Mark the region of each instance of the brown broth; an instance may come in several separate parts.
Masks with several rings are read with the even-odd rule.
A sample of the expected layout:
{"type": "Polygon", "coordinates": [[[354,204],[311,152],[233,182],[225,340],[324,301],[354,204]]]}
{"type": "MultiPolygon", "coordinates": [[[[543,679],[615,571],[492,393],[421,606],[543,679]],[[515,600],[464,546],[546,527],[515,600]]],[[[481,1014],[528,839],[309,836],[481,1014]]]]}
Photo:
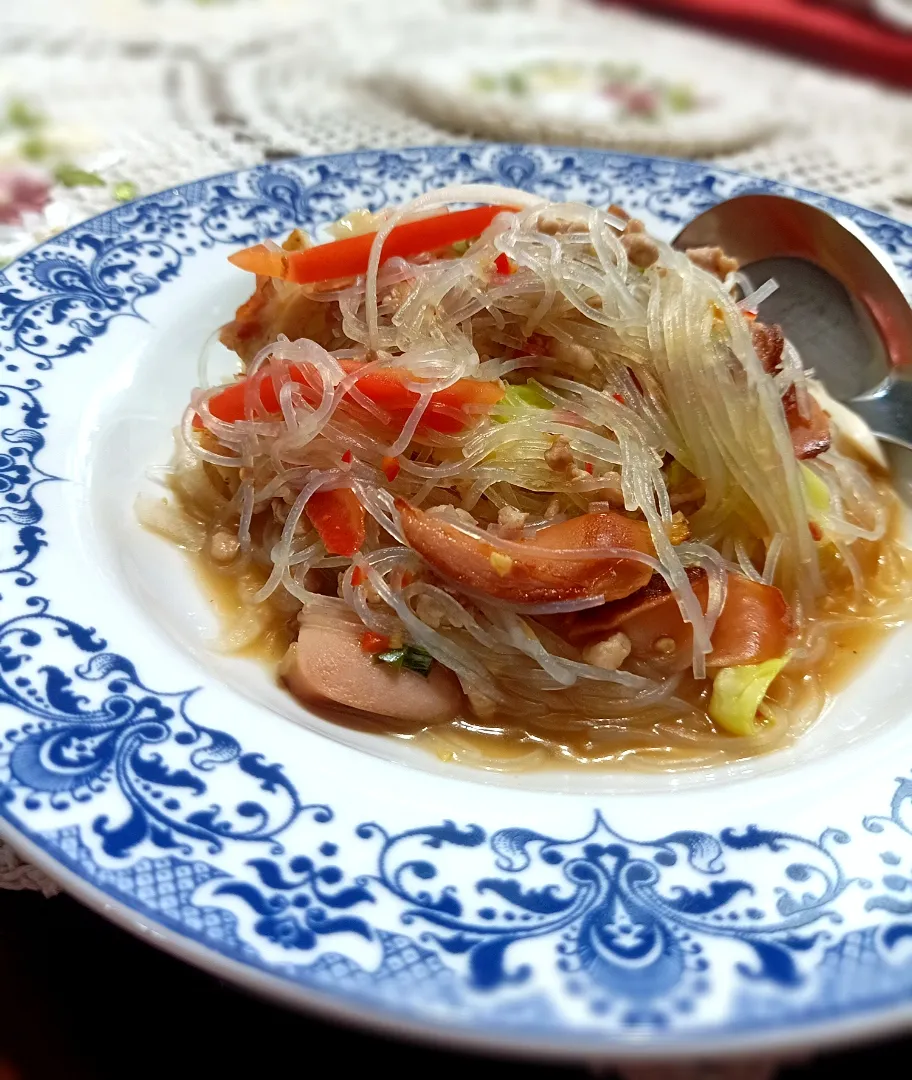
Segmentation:
{"type": "MultiPolygon", "coordinates": [[[[326,717],[355,729],[381,732],[418,743],[443,761],[462,761],[495,770],[512,771],[573,764],[669,769],[750,757],[790,742],[808,727],[826,703],[848,683],[889,632],[908,615],[912,602],[897,603],[898,583],[912,581],[912,556],[900,543],[900,510],[897,502],[888,534],[879,542],[859,542],[853,547],[870,594],[861,604],[855,599],[850,575],[835,561],[824,567],[830,589],[801,644],[818,643],[811,657],[795,660],[773,685],[770,697],[779,714],[778,720],[766,720],[755,737],[743,740],[718,731],[705,715],[709,686],[686,677],[676,693],[694,712],[684,719],[666,709],[635,717],[595,721],[570,716],[504,720],[463,718],[449,725],[421,730],[397,728],[395,720],[365,717],[345,710],[328,712],[326,717]]],[[[254,612],[247,598],[266,581],[266,569],[250,565],[219,565],[207,554],[191,555],[192,564],[203,589],[228,634],[254,612]]],[[[273,673],[297,632],[296,612],[273,602],[256,605],[255,617],[261,621],[260,632],[231,652],[264,663],[273,673]]]]}
{"type": "MultiPolygon", "coordinates": [[[[706,713],[711,686],[685,675],[676,691],[677,705],[655,706],[632,715],[607,715],[606,695],[595,685],[584,681],[568,693],[557,691],[547,698],[549,710],[544,716],[540,699],[528,705],[522,664],[534,665],[520,657],[498,676],[515,705],[511,713],[481,721],[470,713],[452,723],[417,731],[388,718],[373,717],[340,707],[324,711],[325,718],[354,729],[385,734],[414,742],[444,761],[459,761],[494,770],[516,771],[569,764],[669,770],[740,760],[786,745],[807,729],[828,701],[845,686],[890,630],[912,613],[909,584],[912,580],[912,555],[902,543],[902,512],[885,476],[875,479],[885,504],[892,507],[890,523],[884,538],[876,542],[859,541],[852,547],[865,588],[865,599],[857,600],[851,575],[830,547],[821,549],[821,565],[828,591],[804,629],[797,655],[771,688],[769,714],[750,738],[735,738],[715,728],[706,713]]],[[[207,547],[189,558],[222,627],[224,651],[263,662],[272,674],[297,633],[298,603],[279,589],[267,603],[251,604],[251,598],[267,579],[267,568],[241,558],[227,564],[214,561],[207,547]]],[[[211,532],[219,520],[213,509],[174,487],[184,515],[211,532]]],[[[267,510],[253,520],[252,528],[258,541],[273,516],[267,510]]],[[[218,487],[218,472],[205,465],[208,482],[218,487]]]]}
{"type": "MultiPolygon", "coordinates": [[[[191,565],[203,591],[213,608],[220,626],[229,631],[250,613],[251,605],[245,598],[264,584],[269,574],[262,568],[248,565],[241,570],[234,564],[227,566],[217,563],[207,553],[188,554],[191,565]]],[[[262,617],[262,630],[254,639],[238,648],[231,647],[229,640],[225,641],[226,650],[234,655],[254,659],[267,665],[274,671],[296,635],[297,620],[295,612],[285,612],[273,603],[258,605],[257,614],[262,617]]]]}

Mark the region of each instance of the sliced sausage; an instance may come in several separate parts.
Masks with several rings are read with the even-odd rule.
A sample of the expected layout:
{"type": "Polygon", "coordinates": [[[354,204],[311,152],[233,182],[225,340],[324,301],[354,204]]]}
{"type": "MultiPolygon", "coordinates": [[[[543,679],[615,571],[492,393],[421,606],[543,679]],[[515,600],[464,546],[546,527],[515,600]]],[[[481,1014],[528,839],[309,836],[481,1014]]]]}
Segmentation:
{"type": "Polygon", "coordinates": [[[463,704],[463,695],[458,679],[450,670],[439,663],[433,665],[427,677],[381,662],[362,650],[358,633],[345,628],[305,627],[301,629],[297,642],[291,645],[280,667],[280,676],[291,693],[303,703],[316,706],[334,704],[419,727],[449,722],[459,714],[463,704]]]}
{"type": "Polygon", "coordinates": [[[505,555],[489,542],[461,532],[454,524],[418,509],[399,498],[396,503],[407,542],[438,572],[465,587],[495,598],[518,603],[543,603],[596,595],[612,599],[630,595],[647,583],[652,573],[645,564],[634,559],[605,555],[588,558],[555,558],[550,551],[617,547],[653,555],[654,549],[647,524],[612,512],[588,513],[539,530],[534,537],[511,548],[512,555],[505,555]]]}
{"type": "MultiPolygon", "coordinates": [[[[631,658],[662,671],[681,671],[692,663],[693,634],[691,625],[684,621],[676,600],[661,576],[655,575],[648,585],[633,596],[598,609],[577,613],[564,631],[566,638],[576,644],[583,644],[621,632],[626,635],[631,645],[631,658]]],[[[726,600],[712,635],[713,651],[707,655],[707,666],[716,668],[758,663],[782,656],[787,650],[791,624],[789,609],[779,588],[755,582],[738,574],[728,574],[726,600]]],[[[708,584],[704,571],[692,569],[689,574],[694,591],[704,612],[708,602],[708,584]]]]}

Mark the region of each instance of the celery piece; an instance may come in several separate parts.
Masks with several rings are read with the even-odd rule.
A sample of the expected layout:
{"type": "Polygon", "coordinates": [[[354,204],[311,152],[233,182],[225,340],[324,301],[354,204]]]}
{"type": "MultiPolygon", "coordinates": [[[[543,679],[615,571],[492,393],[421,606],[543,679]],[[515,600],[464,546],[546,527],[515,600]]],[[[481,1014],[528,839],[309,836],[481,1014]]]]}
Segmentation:
{"type": "Polygon", "coordinates": [[[748,736],[756,733],[756,723],[757,711],[771,684],[788,662],[790,653],[783,657],[752,665],[735,666],[721,669],[715,677],[708,713],[714,723],[734,735],[748,736]]]}

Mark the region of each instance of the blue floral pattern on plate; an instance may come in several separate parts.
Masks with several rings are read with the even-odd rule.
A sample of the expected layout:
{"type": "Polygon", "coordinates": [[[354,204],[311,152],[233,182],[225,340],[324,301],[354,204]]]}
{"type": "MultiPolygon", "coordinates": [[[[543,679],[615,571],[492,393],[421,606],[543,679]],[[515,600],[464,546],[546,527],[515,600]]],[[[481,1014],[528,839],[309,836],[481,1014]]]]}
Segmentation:
{"type": "Polygon", "coordinates": [[[485,180],[603,204],[619,200],[672,227],[722,198],[757,189],[795,194],[853,218],[912,277],[912,229],[869,212],[806,193],[692,164],[589,151],[484,145],[362,153],[283,163],[187,185],[114,210],[54,239],[0,273],[0,439],[0,817],[13,840],[19,836],[104,896],[194,944],[304,993],[307,999],[416,1027],[444,1029],[463,1038],[548,1043],[572,1052],[615,1051],[649,1033],[656,1048],[806,1026],[912,1001],[912,779],[901,778],[865,816],[812,836],[723,820],[710,832],[675,826],[656,838],[622,836],[596,804],[571,835],[550,835],[520,822],[474,823],[463,802],[447,819],[389,828],[379,799],[372,820],[355,820],[310,798],[307,770],[263,756],[252,730],[242,737],[201,724],[206,690],[160,693],[145,684],[133,661],[109,649],[99,630],[44,591],[42,550],[66,539],[44,529],[42,452],[55,424],[41,402],[56,373],[90,352],[121,319],[144,319],[144,301],[163,290],[176,291],[188,264],[205,250],[320,225],[356,206],[381,207],[434,185],[485,180]],[[875,844],[882,873],[854,877],[845,852],[875,844]]]}

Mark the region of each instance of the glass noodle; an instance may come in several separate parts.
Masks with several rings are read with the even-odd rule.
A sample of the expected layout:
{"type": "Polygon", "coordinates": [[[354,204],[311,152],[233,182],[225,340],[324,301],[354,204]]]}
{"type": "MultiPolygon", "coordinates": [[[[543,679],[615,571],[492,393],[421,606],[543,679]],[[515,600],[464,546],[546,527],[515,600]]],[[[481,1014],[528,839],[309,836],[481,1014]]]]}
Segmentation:
{"type": "Polygon", "coordinates": [[[181,424],[171,478],[174,520],[144,503],[143,520],[174,538],[191,535],[174,522],[193,522],[193,543],[212,570],[235,589],[245,619],[291,641],[299,624],[356,627],[419,646],[457,676],[467,699],[459,720],[421,735],[438,753],[506,769],[549,760],[633,761],[647,768],[716,760],[729,750],[706,714],[714,637],[734,575],[781,589],[792,611],[794,659],[783,675],[748,752],[770,748],[806,724],[827,696],[816,674],[836,665],[838,625],[887,625],[901,617],[907,560],[896,534],[896,507],[891,491],[835,429],[831,448],[803,464],[796,459],[785,403],[792,394],[799,415],[809,418],[814,386],[788,344],[775,371],[766,370],[751,329],[756,308],[777,286],[771,281],[738,300],[739,274],[716,275],[611,210],[555,202],[497,185],[453,184],[358,225],[376,229],[365,272],[353,279],[309,285],[260,278],[256,327],[239,319],[227,329],[245,364],[244,415],[231,421],[218,416],[219,385],[194,392],[181,424]],[[527,557],[539,531],[589,512],[631,516],[647,527],[652,551],[607,544],[547,549],[554,566],[609,559],[630,561],[664,582],[693,638],[688,670],[664,671],[641,664],[606,666],[564,635],[561,621],[601,609],[603,597],[583,594],[528,603],[487,594],[432,566],[407,544],[396,500],[441,517],[463,544],[480,545],[509,564],[527,557]],[[476,239],[448,250],[382,260],[383,244],[398,226],[464,203],[506,206],[476,239]],[[306,508],[318,493],[349,490],[365,514],[365,541],[351,557],[328,551],[306,508]],[[469,379],[502,380],[509,391],[498,406],[441,407],[434,398],[469,379]],[[371,380],[393,371],[409,404],[404,410],[377,393],[371,380]],[[262,408],[264,380],[276,394],[277,411],[262,408]],[[569,454],[568,467],[555,467],[554,452],[569,454]]]}

